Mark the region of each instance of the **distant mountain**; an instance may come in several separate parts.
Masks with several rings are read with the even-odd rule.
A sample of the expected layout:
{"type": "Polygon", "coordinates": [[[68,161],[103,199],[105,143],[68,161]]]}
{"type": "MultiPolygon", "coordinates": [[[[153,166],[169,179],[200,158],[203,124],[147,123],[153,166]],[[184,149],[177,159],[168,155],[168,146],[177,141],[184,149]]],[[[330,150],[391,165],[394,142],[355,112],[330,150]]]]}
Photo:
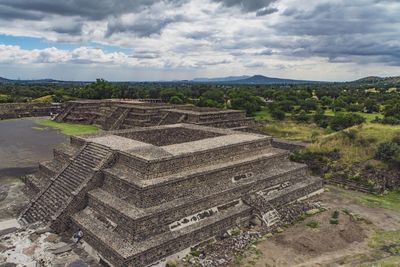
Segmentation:
{"type": "Polygon", "coordinates": [[[373,84],[381,83],[394,84],[400,84],[400,76],[387,77],[369,76],[357,80],[352,82],[358,83],[373,84]]]}
{"type": "Polygon", "coordinates": [[[296,80],[268,77],[260,75],[255,75],[253,76],[234,76],[218,78],[213,78],[209,79],[205,78],[200,78],[192,80],[192,82],[203,82],[210,83],[233,84],[248,84],[248,85],[252,84],[256,84],[260,85],[265,84],[300,84],[313,83],[317,83],[317,81],[296,80]]]}
{"type": "Polygon", "coordinates": [[[0,83],[9,83],[13,81],[5,78],[0,77],[0,83]]]}
{"type": "Polygon", "coordinates": [[[0,84],[10,83],[15,84],[86,84],[90,82],[74,81],[65,81],[50,79],[46,79],[28,80],[18,80],[8,79],[0,77],[0,84]]]}
{"type": "Polygon", "coordinates": [[[242,80],[252,77],[250,76],[242,75],[244,76],[230,76],[226,77],[210,78],[196,78],[191,81],[195,82],[226,82],[242,80]]]}

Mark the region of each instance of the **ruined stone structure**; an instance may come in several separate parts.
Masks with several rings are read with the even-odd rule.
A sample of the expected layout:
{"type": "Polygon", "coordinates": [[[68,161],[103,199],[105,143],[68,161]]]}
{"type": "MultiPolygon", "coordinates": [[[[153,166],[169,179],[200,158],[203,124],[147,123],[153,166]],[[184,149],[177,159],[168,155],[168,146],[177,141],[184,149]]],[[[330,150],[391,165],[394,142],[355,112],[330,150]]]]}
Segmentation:
{"type": "Polygon", "coordinates": [[[224,110],[216,108],[200,108],[188,105],[172,105],[163,103],[143,102],[144,100],[87,100],[83,101],[73,101],[66,103],[65,107],[61,113],[56,117],[56,121],[74,122],[88,124],[94,124],[98,125],[105,130],[110,130],[127,129],[139,126],[142,127],[166,125],[180,123],[185,123],[226,128],[232,128],[238,130],[246,130],[255,126],[253,118],[247,118],[245,112],[236,110],[224,110]]]}
{"type": "MultiPolygon", "coordinates": [[[[40,164],[40,172],[27,178],[27,186],[34,197],[21,215],[20,222],[29,223],[39,220],[47,222],[58,231],[81,228],[85,234],[84,240],[95,249],[104,260],[115,266],[145,266],[208,239],[222,234],[236,225],[248,224],[252,216],[259,216],[269,227],[279,220],[279,207],[319,192],[322,187],[322,179],[310,176],[305,165],[288,161],[288,151],[272,147],[270,136],[193,124],[171,124],[112,131],[90,136],[71,137],[70,145],[54,150],[54,161],[40,164]]],[[[184,110],[185,120],[190,120],[197,111],[192,109],[184,110]]],[[[163,120],[176,115],[174,109],[168,109],[163,120]]],[[[71,111],[63,119],[79,116],[71,111]]],[[[203,121],[195,114],[197,124],[203,121]]]]}
{"type": "Polygon", "coordinates": [[[50,116],[51,114],[56,115],[62,108],[62,104],[34,103],[7,103],[3,104],[0,104],[0,120],[5,119],[9,119],[27,117],[31,117],[50,116]]]}

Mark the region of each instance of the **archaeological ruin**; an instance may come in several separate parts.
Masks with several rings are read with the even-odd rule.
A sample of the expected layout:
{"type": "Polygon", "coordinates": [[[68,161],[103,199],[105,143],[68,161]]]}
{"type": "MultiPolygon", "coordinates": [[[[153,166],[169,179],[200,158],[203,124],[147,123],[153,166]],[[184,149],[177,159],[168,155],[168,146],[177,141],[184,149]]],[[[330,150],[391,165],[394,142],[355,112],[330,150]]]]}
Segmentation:
{"type": "Polygon", "coordinates": [[[185,123],[226,128],[231,128],[237,130],[245,130],[254,126],[254,119],[246,117],[245,112],[237,110],[224,110],[216,108],[200,108],[189,105],[175,105],[167,104],[154,100],[81,100],[79,101],[71,101],[66,104],[62,112],[56,117],[55,121],[73,122],[87,124],[95,124],[106,130],[110,130],[127,129],[139,126],[141,127],[166,125],[180,123],[185,123]]]}
{"type": "Polygon", "coordinates": [[[309,174],[306,165],[292,162],[288,159],[289,152],[272,146],[272,139],[268,136],[239,130],[249,126],[251,122],[243,112],[193,108],[189,106],[173,106],[160,103],[127,103],[107,101],[70,102],[56,119],[60,121],[74,121],[97,124],[112,131],[104,131],[98,134],[70,138],[70,144],[54,149],[54,160],[40,164],[39,172],[26,177],[26,190],[32,199],[20,216],[21,223],[27,224],[42,220],[58,232],[70,232],[80,228],[85,234],[84,241],[95,249],[101,259],[112,266],[146,266],[204,241],[220,235],[236,226],[247,225],[254,216],[258,216],[268,227],[279,221],[279,208],[285,205],[321,192],[322,180],[309,174]]]}
{"type": "Polygon", "coordinates": [[[57,114],[61,109],[63,105],[56,103],[53,104],[49,103],[2,103],[0,106],[0,120],[6,119],[10,119],[28,117],[34,117],[49,116],[57,114]]]}

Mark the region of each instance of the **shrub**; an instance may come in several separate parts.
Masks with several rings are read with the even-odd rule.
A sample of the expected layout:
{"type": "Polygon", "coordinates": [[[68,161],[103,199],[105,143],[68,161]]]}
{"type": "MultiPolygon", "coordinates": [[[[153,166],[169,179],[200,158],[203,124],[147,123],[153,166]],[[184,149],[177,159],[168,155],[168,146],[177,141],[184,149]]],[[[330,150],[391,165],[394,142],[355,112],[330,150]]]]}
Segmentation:
{"type": "Polygon", "coordinates": [[[272,118],[276,119],[277,120],[284,120],[286,115],[285,112],[278,108],[271,110],[271,114],[272,118]]]}
{"type": "Polygon", "coordinates": [[[176,96],[173,96],[171,97],[169,102],[172,104],[182,104],[183,102],[183,101],[180,97],[176,96]]]}
{"type": "Polygon", "coordinates": [[[380,120],[380,122],[384,124],[399,125],[400,123],[400,119],[397,118],[393,116],[387,116],[380,120]]]}
{"type": "Polygon", "coordinates": [[[317,228],[318,228],[319,224],[319,223],[315,221],[311,221],[307,223],[306,226],[307,226],[314,229],[317,228]]]}
{"type": "Polygon", "coordinates": [[[333,130],[337,131],[345,129],[355,125],[361,124],[365,122],[365,118],[359,115],[355,114],[338,114],[331,118],[329,125],[333,130]]]}
{"type": "Polygon", "coordinates": [[[314,122],[320,127],[324,128],[328,127],[329,123],[328,118],[324,113],[326,112],[322,109],[318,109],[313,117],[314,122]]]}
{"type": "Polygon", "coordinates": [[[332,218],[334,219],[338,219],[339,215],[339,211],[337,210],[335,210],[332,214],[332,218]]]}
{"type": "Polygon", "coordinates": [[[166,266],[167,267],[177,267],[178,265],[177,261],[173,259],[171,259],[167,261],[166,266]]]}
{"type": "Polygon", "coordinates": [[[339,224],[339,223],[338,219],[331,218],[330,220],[330,224],[335,224],[335,225],[339,224]]]}
{"type": "MultiPolygon", "coordinates": [[[[375,155],[375,158],[398,167],[400,167],[400,144],[399,144],[395,142],[387,142],[380,144],[377,151],[375,155]]],[[[392,140],[397,142],[397,139],[392,140]]]]}
{"type": "Polygon", "coordinates": [[[295,120],[299,122],[307,122],[309,121],[309,117],[308,116],[304,110],[302,110],[299,114],[295,116],[295,120]]]}

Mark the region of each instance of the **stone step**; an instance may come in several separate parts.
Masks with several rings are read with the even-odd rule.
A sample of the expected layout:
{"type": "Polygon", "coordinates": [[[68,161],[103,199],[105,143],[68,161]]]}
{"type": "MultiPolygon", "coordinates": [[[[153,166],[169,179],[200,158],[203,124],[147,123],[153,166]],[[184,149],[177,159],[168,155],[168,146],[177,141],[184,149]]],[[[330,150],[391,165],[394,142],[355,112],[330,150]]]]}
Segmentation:
{"type": "Polygon", "coordinates": [[[94,170],[87,168],[82,168],[78,166],[74,165],[75,166],[71,166],[64,171],[65,175],[68,175],[73,177],[78,176],[78,177],[83,176],[85,176],[92,172],[94,170]]]}
{"type": "MultiPolygon", "coordinates": [[[[107,157],[108,153],[108,149],[96,144],[88,144],[73,161],[64,169],[38,198],[35,202],[31,202],[33,205],[22,214],[21,219],[28,221],[32,221],[40,220],[47,221],[63,207],[69,203],[72,192],[79,188],[82,183],[88,178],[93,176],[94,172],[94,168],[98,166],[103,159],[107,157]]],[[[52,166],[50,163],[48,165],[52,166]]]]}
{"type": "Polygon", "coordinates": [[[227,186],[218,188],[212,187],[207,191],[202,193],[190,192],[184,197],[167,202],[164,202],[158,197],[158,204],[154,206],[146,208],[141,208],[128,199],[120,199],[124,196],[116,192],[111,192],[107,183],[103,187],[89,192],[89,205],[103,214],[108,215],[117,221],[124,221],[125,228],[124,230],[132,235],[149,235],[168,230],[165,225],[200,211],[209,209],[222,203],[228,203],[236,200],[251,192],[255,192],[262,189],[275,190],[285,186],[289,186],[288,182],[299,182],[307,176],[302,174],[305,169],[304,165],[289,162],[285,165],[281,165],[281,169],[277,169],[272,172],[263,174],[235,183],[231,183],[227,186]],[[160,222],[165,226],[160,228],[160,222]],[[298,175],[298,178],[294,178],[293,175],[298,175]]]}
{"type": "Polygon", "coordinates": [[[111,225],[104,224],[94,210],[87,208],[73,216],[72,220],[75,225],[83,230],[85,237],[83,239],[98,250],[104,258],[116,266],[133,266],[137,267],[146,266],[163,257],[173,254],[193,245],[217,235],[221,235],[225,231],[235,226],[237,223],[248,219],[251,214],[251,209],[245,205],[244,205],[218,213],[199,222],[180,229],[155,236],[149,239],[138,242],[131,241],[125,237],[118,234],[111,225]]]}
{"type": "Polygon", "coordinates": [[[87,157],[87,156],[92,158],[96,160],[100,160],[104,158],[109,152],[109,150],[102,150],[95,148],[97,149],[93,149],[91,146],[90,149],[84,151],[81,156],[83,157],[87,157]]]}

